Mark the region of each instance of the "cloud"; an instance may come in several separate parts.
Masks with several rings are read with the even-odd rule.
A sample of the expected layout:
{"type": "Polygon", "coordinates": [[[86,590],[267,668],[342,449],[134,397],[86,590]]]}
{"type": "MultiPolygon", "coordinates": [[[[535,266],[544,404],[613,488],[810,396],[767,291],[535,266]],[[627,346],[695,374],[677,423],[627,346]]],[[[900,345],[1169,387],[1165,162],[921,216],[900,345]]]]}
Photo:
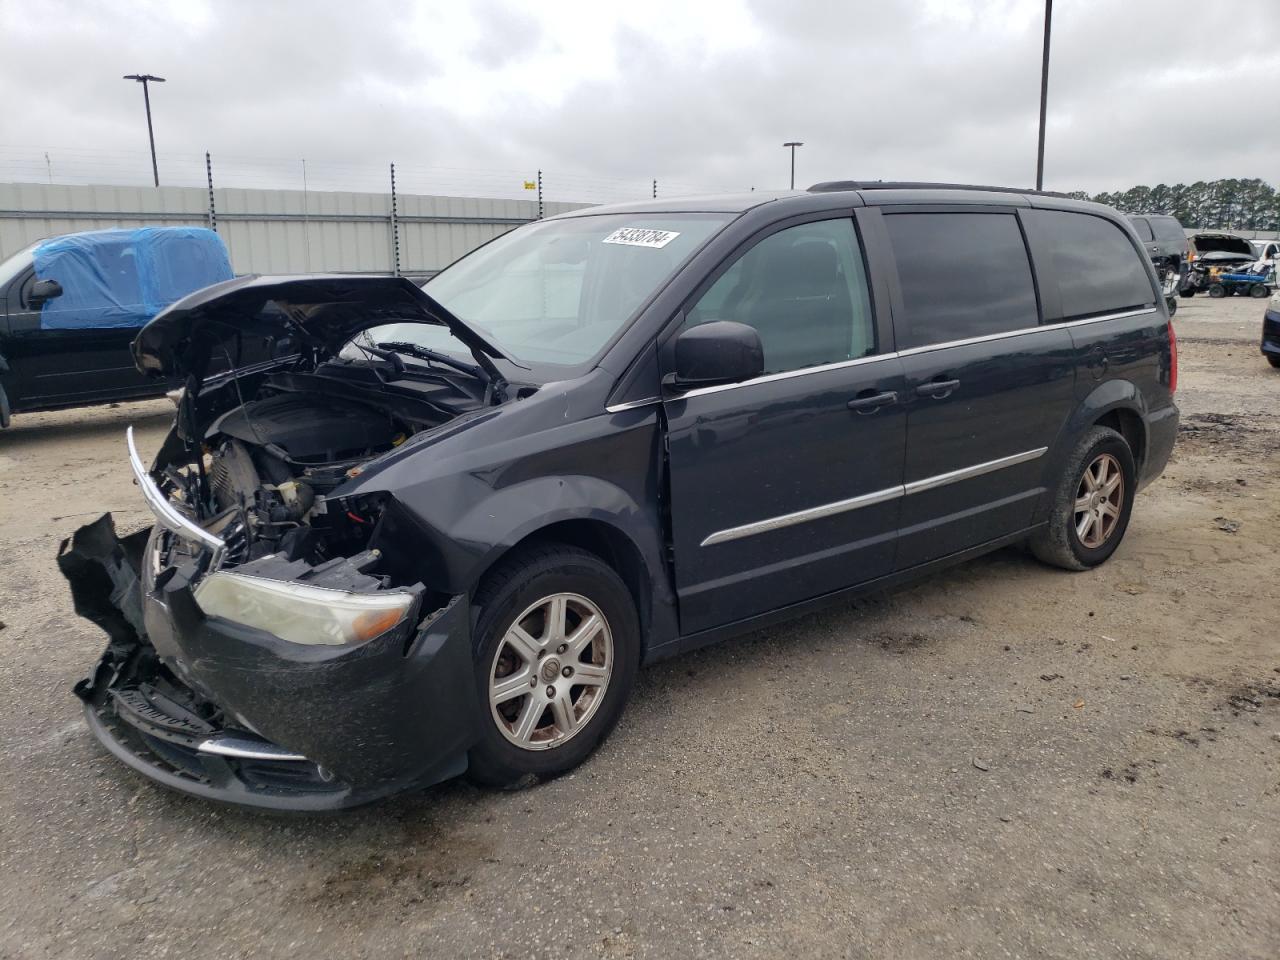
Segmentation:
{"type": "MultiPolygon", "coordinates": [[[[788,170],[784,139],[804,140],[796,162],[801,183],[840,178],[929,179],[1030,185],[1034,176],[1042,5],[1039,0],[860,2],[736,0],[659,0],[627,6],[572,0],[552,4],[339,2],[93,4],[43,3],[38,18],[16,0],[0,0],[6,47],[0,62],[0,98],[7,106],[0,179],[40,177],[45,149],[63,176],[139,183],[149,172],[139,90],[117,78],[144,70],[169,78],[152,95],[163,177],[199,182],[206,148],[224,182],[295,185],[305,155],[313,189],[378,189],[392,159],[408,189],[508,194],[540,167],[555,199],[607,199],[639,194],[655,176],[666,191],[784,187],[788,170]]],[[[1049,188],[1092,190],[1229,176],[1273,176],[1280,131],[1212,105],[1272,103],[1280,64],[1280,18],[1258,17],[1224,43],[1187,44],[1186,14],[1160,0],[1079,0],[1058,7],[1054,24],[1046,178],[1049,188]]]]}

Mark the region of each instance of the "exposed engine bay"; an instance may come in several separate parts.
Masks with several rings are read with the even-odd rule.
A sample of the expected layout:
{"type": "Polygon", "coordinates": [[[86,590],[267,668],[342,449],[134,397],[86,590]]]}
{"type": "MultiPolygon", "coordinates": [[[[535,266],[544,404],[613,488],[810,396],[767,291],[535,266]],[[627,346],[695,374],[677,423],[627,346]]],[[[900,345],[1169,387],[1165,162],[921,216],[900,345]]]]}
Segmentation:
{"type": "Polygon", "coordinates": [[[182,435],[166,446],[169,462],[157,465],[161,489],[207,531],[227,543],[220,566],[235,567],[272,555],[313,565],[366,552],[382,519],[382,504],[371,498],[332,498],[332,491],[358,472],[365,463],[462,414],[483,409],[486,398],[451,374],[420,368],[384,368],[379,362],[325,362],[312,372],[289,370],[229,380],[218,388],[207,406],[196,397],[184,397],[176,431],[182,435]]]}

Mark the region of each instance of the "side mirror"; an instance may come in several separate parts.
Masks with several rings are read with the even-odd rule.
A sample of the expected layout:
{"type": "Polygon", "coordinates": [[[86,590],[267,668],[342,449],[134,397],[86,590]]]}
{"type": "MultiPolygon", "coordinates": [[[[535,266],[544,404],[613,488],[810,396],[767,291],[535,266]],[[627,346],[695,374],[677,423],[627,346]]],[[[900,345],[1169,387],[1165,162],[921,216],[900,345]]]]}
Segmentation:
{"type": "Polygon", "coordinates": [[[688,328],[678,336],[674,345],[674,372],[665,378],[665,385],[680,391],[702,387],[741,382],[762,375],[764,368],[762,344],[757,330],[749,325],[731,321],[713,321],[688,328]]]}
{"type": "Polygon", "coordinates": [[[42,279],[35,282],[31,288],[28,299],[32,306],[41,305],[48,300],[58,297],[63,294],[63,289],[58,281],[50,279],[42,279]]]}

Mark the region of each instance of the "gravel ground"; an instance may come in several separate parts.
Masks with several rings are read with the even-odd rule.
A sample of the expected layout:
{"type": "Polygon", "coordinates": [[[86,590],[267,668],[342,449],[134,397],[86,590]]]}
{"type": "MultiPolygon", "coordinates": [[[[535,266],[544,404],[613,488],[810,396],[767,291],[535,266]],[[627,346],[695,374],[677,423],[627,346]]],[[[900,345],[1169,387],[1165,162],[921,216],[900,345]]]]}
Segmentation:
{"type": "Polygon", "coordinates": [[[59,538],[110,508],[124,529],[146,522],[124,458],[123,427],[135,423],[145,447],[156,447],[171,414],[166,401],[21,417],[0,439],[0,620],[0,957],[778,957],[1274,958],[1280,954],[1280,618],[1275,591],[1280,488],[1280,376],[1256,352],[1261,303],[1194,299],[1178,312],[1184,430],[1167,474],[1139,499],[1125,544],[1101,570],[1075,575],[1045,568],[1019,551],[1003,551],[910,588],[847,605],[647,670],[612,739],[576,774],[522,793],[489,793],[458,782],[335,818],[271,818],[188,800],[147,783],[104,755],[90,738],[69,688],[99,656],[103,635],[75,616],[53,561],[59,538]]]}

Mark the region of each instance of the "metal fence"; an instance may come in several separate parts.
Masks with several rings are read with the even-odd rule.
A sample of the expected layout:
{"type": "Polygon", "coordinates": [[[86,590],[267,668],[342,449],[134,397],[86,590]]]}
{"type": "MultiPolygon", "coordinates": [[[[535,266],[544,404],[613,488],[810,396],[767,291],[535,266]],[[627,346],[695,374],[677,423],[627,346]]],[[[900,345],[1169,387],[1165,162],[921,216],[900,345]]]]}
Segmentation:
{"type": "Polygon", "coordinates": [[[472,249],[522,223],[587,205],[580,203],[383,193],[231,188],[113,186],[13,183],[0,185],[0,260],[40,238],[87,230],[154,225],[200,225],[214,227],[226,243],[236,273],[271,273],[356,272],[429,276],[472,249]]]}

